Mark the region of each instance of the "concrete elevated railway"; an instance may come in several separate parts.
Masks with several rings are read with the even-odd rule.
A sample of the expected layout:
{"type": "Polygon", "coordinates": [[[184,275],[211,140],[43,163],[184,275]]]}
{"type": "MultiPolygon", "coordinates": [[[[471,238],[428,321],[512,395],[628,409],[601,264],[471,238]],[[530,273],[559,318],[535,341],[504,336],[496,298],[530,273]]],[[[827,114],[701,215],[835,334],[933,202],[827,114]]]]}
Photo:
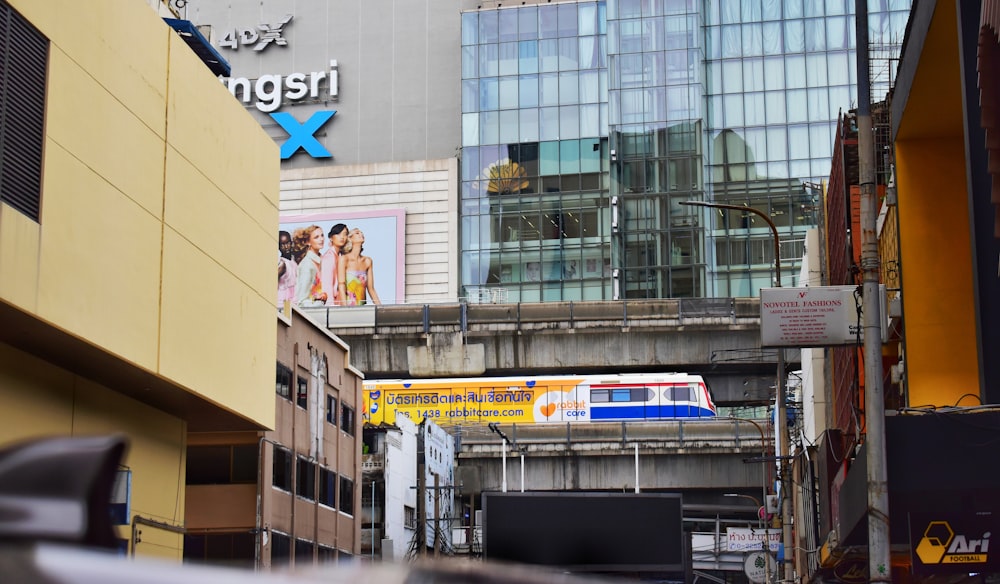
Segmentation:
{"type": "MultiPolygon", "coordinates": [[[[307,309],[308,314],[351,345],[352,363],[372,379],[423,377],[447,377],[681,371],[705,376],[718,404],[767,402],[774,382],[777,352],[760,346],[759,298],[699,298],[681,299],[493,304],[460,302],[307,309]]],[[[790,370],[798,367],[798,351],[785,351],[785,361],[790,370]]]]}

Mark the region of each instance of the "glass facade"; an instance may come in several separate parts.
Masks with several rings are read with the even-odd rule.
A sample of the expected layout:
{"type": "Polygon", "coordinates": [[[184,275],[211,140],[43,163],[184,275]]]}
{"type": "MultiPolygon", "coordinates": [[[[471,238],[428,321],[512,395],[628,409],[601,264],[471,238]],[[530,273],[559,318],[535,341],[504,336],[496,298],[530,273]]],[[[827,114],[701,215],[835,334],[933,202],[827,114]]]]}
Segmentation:
{"type": "MultiPolygon", "coordinates": [[[[773,285],[774,245],[769,226],[754,214],[684,206],[679,203],[692,200],[750,206],[768,213],[779,230],[784,285],[790,285],[802,254],[805,231],[819,222],[820,184],[828,178],[838,112],[856,106],[857,82],[852,0],[593,0],[474,11],[462,14],[462,78],[461,273],[464,295],[479,298],[484,290],[494,302],[640,298],[756,296],[760,288],[773,285]]],[[[870,0],[869,37],[886,70],[893,70],[909,11],[908,0],[870,0]]],[[[883,99],[890,80],[873,67],[873,100],[883,99]]]]}

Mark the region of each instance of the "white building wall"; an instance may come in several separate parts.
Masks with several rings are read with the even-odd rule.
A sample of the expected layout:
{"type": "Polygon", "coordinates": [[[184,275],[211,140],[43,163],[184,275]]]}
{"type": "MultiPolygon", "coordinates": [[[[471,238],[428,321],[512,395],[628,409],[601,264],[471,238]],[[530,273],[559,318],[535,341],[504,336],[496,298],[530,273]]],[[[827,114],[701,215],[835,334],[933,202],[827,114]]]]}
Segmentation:
{"type": "MultiPolygon", "coordinates": [[[[384,533],[386,538],[392,540],[392,557],[397,561],[403,561],[416,532],[405,526],[405,516],[404,507],[417,508],[417,492],[413,487],[417,485],[417,426],[402,415],[396,422],[399,431],[390,430],[386,434],[385,486],[386,492],[384,533]]],[[[383,547],[383,558],[387,555],[383,547]]]]}
{"type": "MultiPolygon", "coordinates": [[[[821,348],[806,348],[801,350],[802,377],[801,384],[803,416],[802,433],[806,443],[816,443],[819,437],[828,427],[827,418],[828,404],[825,383],[825,351],[821,348]]],[[[821,261],[820,255],[821,249],[818,229],[810,229],[806,235],[806,248],[798,280],[800,287],[822,285],[821,261]]]]}

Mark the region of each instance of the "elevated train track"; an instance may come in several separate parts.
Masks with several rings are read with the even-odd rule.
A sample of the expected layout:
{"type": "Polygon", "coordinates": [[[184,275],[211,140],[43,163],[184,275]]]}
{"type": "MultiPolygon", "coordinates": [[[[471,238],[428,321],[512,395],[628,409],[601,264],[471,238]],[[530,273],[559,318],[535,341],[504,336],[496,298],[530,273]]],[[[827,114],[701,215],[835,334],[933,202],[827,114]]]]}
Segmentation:
{"type": "MultiPolygon", "coordinates": [[[[756,400],[766,403],[768,386],[773,383],[777,352],[760,346],[759,300],[755,298],[697,298],[680,299],[492,304],[472,304],[463,302],[307,309],[303,310],[350,345],[352,363],[370,379],[488,375],[492,376],[679,371],[704,375],[719,404],[745,403],[756,400]]],[[[785,360],[790,370],[798,367],[798,351],[785,351],[785,360]]]]}

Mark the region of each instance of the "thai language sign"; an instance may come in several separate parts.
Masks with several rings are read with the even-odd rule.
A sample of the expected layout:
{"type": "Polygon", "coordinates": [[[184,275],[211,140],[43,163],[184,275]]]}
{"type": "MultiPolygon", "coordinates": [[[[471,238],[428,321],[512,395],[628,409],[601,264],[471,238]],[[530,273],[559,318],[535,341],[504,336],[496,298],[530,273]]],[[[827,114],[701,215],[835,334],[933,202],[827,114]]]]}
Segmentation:
{"type": "Polygon", "coordinates": [[[781,529],[727,528],[727,551],[747,552],[748,551],[761,551],[763,543],[766,537],[768,545],[768,550],[772,552],[777,552],[779,548],[781,533],[781,529]]]}

